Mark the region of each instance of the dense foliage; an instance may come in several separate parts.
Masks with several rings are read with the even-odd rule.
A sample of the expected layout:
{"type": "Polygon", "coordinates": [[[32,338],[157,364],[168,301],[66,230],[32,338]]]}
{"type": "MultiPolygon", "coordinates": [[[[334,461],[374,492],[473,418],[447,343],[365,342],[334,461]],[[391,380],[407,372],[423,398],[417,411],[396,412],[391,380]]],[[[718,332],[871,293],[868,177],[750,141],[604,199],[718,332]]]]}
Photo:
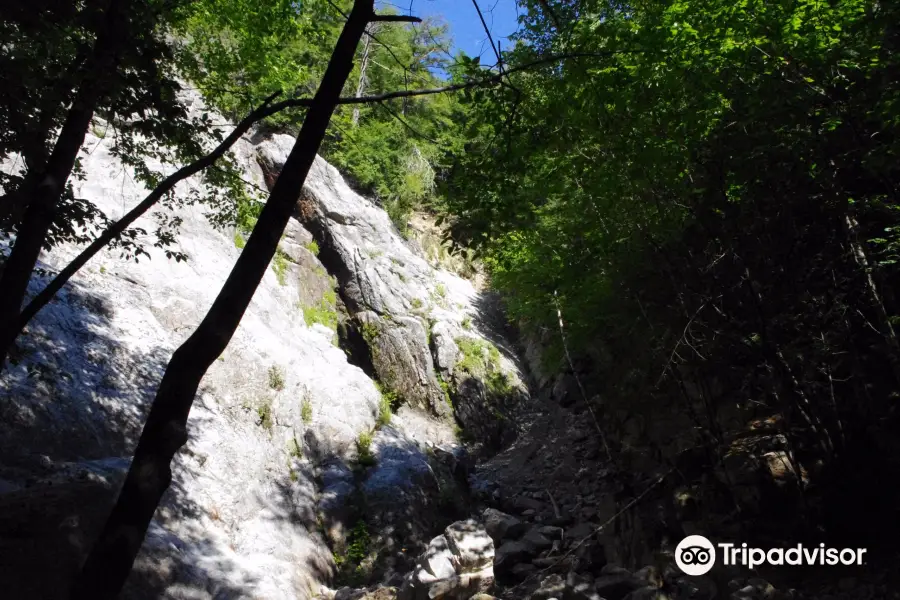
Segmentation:
{"type": "MultiPolygon", "coordinates": [[[[809,510],[815,511],[816,483],[844,478],[839,494],[849,491],[863,471],[891,468],[881,458],[897,456],[895,403],[900,374],[895,326],[900,310],[896,296],[900,109],[897,4],[863,1],[730,2],[673,0],[652,3],[528,2],[518,46],[504,58],[509,69],[540,63],[510,76],[508,86],[472,95],[465,151],[457,157],[446,195],[457,237],[482,248],[513,313],[534,332],[549,331],[559,341],[558,307],[566,320],[570,342],[601,401],[596,405],[610,422],[652,412],[660,419],[669,411],[689,414],[686,430],[646,435],[664,451],[702,441],[720,458],[750,417],[783,419],[781,451],[812,476],[806,489],[809,510]],[[852,464],[856,473],[826,478],[830,469],[852,464]],[[848,458],[865,447],[866,470],[848,458]]],[[[550,354],[552,368],[559,367],[560,352],[550,354]]]]}

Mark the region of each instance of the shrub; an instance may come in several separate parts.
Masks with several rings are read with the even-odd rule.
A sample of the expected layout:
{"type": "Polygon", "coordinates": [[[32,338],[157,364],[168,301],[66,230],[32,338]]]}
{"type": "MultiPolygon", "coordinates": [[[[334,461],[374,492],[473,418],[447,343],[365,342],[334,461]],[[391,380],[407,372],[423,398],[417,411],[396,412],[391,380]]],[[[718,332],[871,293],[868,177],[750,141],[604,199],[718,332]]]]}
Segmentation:
{"type": "Polygon", "coordinates": [[[277,391],[283,390],[285,383],[284,376],[281,370],[277,365],[272,365],[268,371],[268,381],[269,387],[277,391]]]}

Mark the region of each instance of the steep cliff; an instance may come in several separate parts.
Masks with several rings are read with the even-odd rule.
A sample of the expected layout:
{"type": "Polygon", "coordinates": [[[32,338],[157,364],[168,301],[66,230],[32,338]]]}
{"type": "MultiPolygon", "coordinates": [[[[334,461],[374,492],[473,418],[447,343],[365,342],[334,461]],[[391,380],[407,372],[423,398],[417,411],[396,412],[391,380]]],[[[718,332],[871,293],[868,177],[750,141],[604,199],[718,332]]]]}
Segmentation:
{"type": "MultiPolygon", "coordinates": [[[[418,249],[400,236],[383,210],[351,190],[334,168],[318,158],[277,255],[229,347],[205,377],[189,420],[189,443],[177,457],[174,481],[153,523],[128,585],[128,597],[203,597],[308,598],[336,576],[366,579],[367,570],[395,571],[451,519],[450,507],[466,492],[465,453],[457,439],[459,424],[478,438],[482,428],[511,436],[508,421],[494,402],[526,399],[527,393],[507,343],[480,334],[483,297],[468,281],[429,265],[418,249]],[[360,530],[369,541],[360,557],[360,530]],[[477,393],[460,392],[473,380],[477,393]]],[[[202,206],[185,202],[189,186],[184,186],[166,211],[183,220],[177,243],[187,262],[167,261],[162,250],[148,247],[150,258],[131,263],[109,250],[96,257],[30,325],[0,383],[0,587],[18,597],[62,598],[67,583],[103,521],[124,474],[150,400],[170,354],[200,321],[239,253],[240,232],[214,228],[202,206]]],[[[82,157],[86,178],[75,183],[76,194],[94,200],[109,218],[116,219],[146,193],[110,152],[112,140],[91,134],[82,157]]],[[[243,139],[235,149],[249,186],[270,185],[293,139],[243,139]]],[[[44,255],[40,266],[51,275],[78,251],[66,245],[44,255]]],[[[151,232],[162,209],[135,224],[151,232]]],[[[196,112],[204,109],[198,98],[186,97],[196,112]]],[[[33,292],[47,280],[32,281],[33,292]]]]}

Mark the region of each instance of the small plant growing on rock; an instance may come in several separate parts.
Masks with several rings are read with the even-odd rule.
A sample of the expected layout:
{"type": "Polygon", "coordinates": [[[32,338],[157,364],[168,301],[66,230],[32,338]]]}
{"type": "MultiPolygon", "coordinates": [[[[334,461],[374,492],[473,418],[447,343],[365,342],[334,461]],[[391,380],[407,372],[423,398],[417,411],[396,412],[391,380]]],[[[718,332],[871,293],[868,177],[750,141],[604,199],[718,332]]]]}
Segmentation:
{"type": "Polygon", "coordinates": [[[239,230],[236,230],[234,234],[234,244],[237,249],[242,249],[246,246],[246,242],[242,234],[239,230]]]}
{"type": "Polygon", "coordinates": [[[338,570],[336,581],[340,584],[355,586],[362,584],[368,574],[368,569],[364,566],[370,553],[371,539],[365,521],[359,520],[348,533],[345,550],[335,553],[334,560],[338,570]]]}
{"type": "Polygon", "coordinates": [[[264,402],[257,407],[257,424],[267,431],[271,431],[273,426],[273,418],[270,402],[264,402]]]}
{"type": "Polygon", "coordinates": [[[379,334],[378,328],[374,323],[368,322],[363,322],[361,325],[361,333],[363,337],[367,344],[371,346],[379,334]]]}
{"type": "Polygon", "coordinates": [[[376,382],[376,386],[381,394],[379,405],[379,413],[377,421],[378,427],[389,425],[393,415],[393,411],[400,406],[400,398],[396,392],[386,389],[380,384],[376,382]]]}
{"type": "Polygon", "coordinates": [[[96,120],[92,120],[91,125],[91,133],[98,138],[105,139],[108,129],[107,124],[103,123],[96,120]]]}
{"type": "Polygon", "coordinates": [[[417,310],[421,309],[423,307],[423,303],[422,300],[416,297],[412,299],[410,303],[412,308],[412,309],[417,310]]]}
{"type": "Polygon", "coordinates": [[[301,403],[301,418],[303,422],[307,424],[312,421],[313,411],[312,403],[308,398],[304,398],[301,403]]]}
{"type": "Polygon", "coordinates": [[[312,240],[303,246],[314,255],[318,256],[320,249],[316,241],[312,240]]]}
{"type": "Polygon", "coordinates": [[[303,306],[303,312],[304,320],[307,326],[311,326],[316,323],[321,324],[330,329],[336,330],[338,322],[338,316],[331,303],[331,305],[323,299],[318,306],[303,306]]]}
{"type": "Polygon", "coordinates": [[[500,356],[499,351],[493,344],[474,338],[461,337],[455,340],[462,356],[456,368],[474,377],[481,379],[485,384],[489,392],[494,395],[506,395],[512,392],[513,388],[506,373],[503,372],[500,366],[500,356]]]}
{"type": "Polygon", "coordinates": [[[448,382],[444,380],[440,373],[436,373],[437,380],[442,390],[444,395],[444,399],[448,406],[453,410],[453,404],[452,399],[450,393],[450,387],[448,382]]]}
{"type": "Polygon", "coordinates": [[[431,301],[436,305],[443,308],[447,308],[448,305],[446,297],[447,293],[446,285],[439,283],[430,294],[431,301]]]}
{"type": "Polygon", "coordinates": [[[378,426],[385,426],[390,424],[392,417],[391,405],[390,400],[386,395],[382,395],[379,406],[379,413],[377,421],[378,426]]]}
{"type": "Polygon", "coordinates": [[[280,368],[275,364],[268,369],[268,383],[270,388],[277,391],[283,390],[285,385],[284,375],[280,368]]]}
{"type": "Polygon", "coordinates": [[[280,249],[278,249],[272,261],[272,267],[277,279],[278,283],[282,286],[286,285],[286,276],[290,261],[287,255],[280,249]]]}
{"type": "Polygon", "coordinates": [[[361,432],[358,437],[356,443],[358,456],[357,459],[358,463],[363,466],[373,466],[377,461],[371,450],[371,446],[373,438],[371,432],[361,432]]]}
{"type": "Polygon", "coordinates": [[[302,458],[302,449],[295,435],[293,435],[291,440],[288,445],[288,452],[289,456],[293,458],[298,459],[302,458]]]}
{"type": "Polygon", "coordinates": [[[466,330],[471,330],[472,328],[472,322],[471,318],[467,315],[462,319],[461,326],[466,330]]]}

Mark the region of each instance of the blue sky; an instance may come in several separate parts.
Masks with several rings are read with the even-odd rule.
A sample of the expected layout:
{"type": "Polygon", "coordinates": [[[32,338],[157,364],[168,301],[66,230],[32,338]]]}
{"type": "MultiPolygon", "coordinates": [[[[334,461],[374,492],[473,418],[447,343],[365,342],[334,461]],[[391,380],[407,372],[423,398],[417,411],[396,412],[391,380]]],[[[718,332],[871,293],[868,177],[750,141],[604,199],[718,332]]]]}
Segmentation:
{"type": "MultiPolygon", "coordinates": [[[[487,62],[493,54],[472,0],[389,0],[400,12],[409,13],[410,1],[412,5],[412,14],[422,17],[431,16],[441,16],[449,24],[456,47],[473,56],[483,55],[483,59],[487,62]]],[[[477,0],[495,41],[499,39],[504,49],[510,45],[505,38],[517,29],[517,9],[515,0],[477,0]]],[[[496,61],[490,60],[491,64],[496,61]]]]}

